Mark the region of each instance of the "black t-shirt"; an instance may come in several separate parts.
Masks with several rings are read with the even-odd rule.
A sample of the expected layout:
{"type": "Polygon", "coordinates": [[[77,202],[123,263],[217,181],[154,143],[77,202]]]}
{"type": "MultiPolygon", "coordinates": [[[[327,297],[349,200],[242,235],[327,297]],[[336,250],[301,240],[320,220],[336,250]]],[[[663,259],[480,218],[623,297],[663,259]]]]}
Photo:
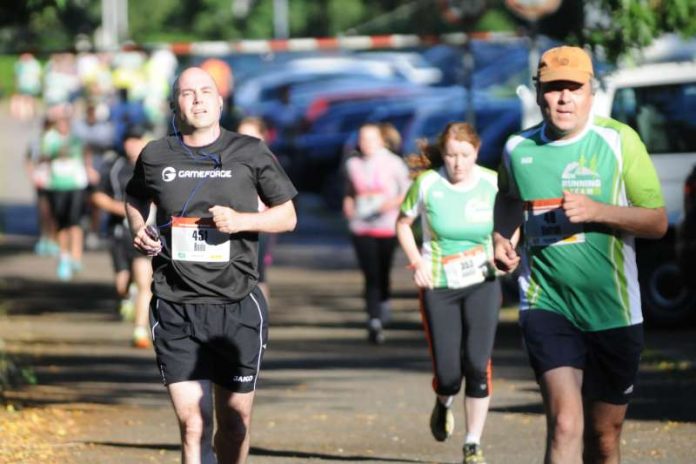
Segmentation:
{"type": "Polygon", "coordinates": [[[230,207],[239,212],[258,212],[258,196],[268,206],[277,206],[290,200],[298,193],[273,154],[260,140],[221,129],[221,135],[216,141],[206,147],[185,147],[177,136],[169,136],[150,143],[145,147],[136,164],[134,174],[127,187],[126,192],[134,197],[153,201],[157,207],[157,223],[163,238],[162,252],[153,259],[154,279],[154,292],[159,298],[175,302],[216,303],[235,302],[245,297],[257,283],[258,232],[229,234],[229,260],[222,262],[201,262],[172,259],[172,217],[211,218],[209,208],[215,205],[230,207]]]}
{"type": "MultiPolygon", "coordinates": [[[[96,188],[96,190],[105,194],[117,201],[125,201],[125,189],[134,172],[134,167],[125,156],[119,156],[111,163],[105,166],[101,173],[99,183],[96,188]]],[[[108,221],[108,226],[113,236],[116,235],[115,230],[125,224],[123,216],[113,214],[109,214],[108,221]]]]}

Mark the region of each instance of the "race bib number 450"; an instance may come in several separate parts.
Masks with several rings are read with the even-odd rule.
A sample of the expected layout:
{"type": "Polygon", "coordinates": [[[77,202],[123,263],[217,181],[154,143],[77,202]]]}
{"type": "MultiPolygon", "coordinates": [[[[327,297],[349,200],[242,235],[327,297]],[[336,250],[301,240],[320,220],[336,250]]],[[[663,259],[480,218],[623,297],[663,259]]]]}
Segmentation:
{"type": "Polygon", "coordinates": [[[172,259],[182,261],[209,262],[227,262],[230,258],[230,236],[218,230],[211,219],[195,218],[172,217],[172,259]]]}
{"type": "Polygon", "coordinates": [[[527,244],[534,247],[566,245],[581,243],[585,241],[584,229],[582,224],[571,223],[562,207],[562,197],[553,199],[535,200],[526,203],[525,212],[525,235],[527,244]]]}

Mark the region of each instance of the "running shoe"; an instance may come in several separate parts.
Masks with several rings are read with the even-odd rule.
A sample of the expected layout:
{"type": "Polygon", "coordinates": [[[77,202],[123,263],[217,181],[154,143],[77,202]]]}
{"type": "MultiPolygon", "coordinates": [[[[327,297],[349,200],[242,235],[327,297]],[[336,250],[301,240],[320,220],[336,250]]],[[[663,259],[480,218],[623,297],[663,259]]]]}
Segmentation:
{"type": "Polygon", "coordinates": [[[486,464],[480,445],[473,443],[466,443],[463,448],[464,458],[463,464],[486,464]]]}
{"type": "Polygon", "coordinates": [[[68,281],[72,279],[73,272],[70,260],[67,258],[61,258],[59,261],[56,272],[58,279],[62,281],[68,281]]]}
{"type": "Polygon", "coordinates": [[[138,326],[134,328],[132,339],[132,346],[136,348],[145,349],[151,347],[151,343],[150,334],[147,328],[138,326]]]}
{"type": "Polygon", "coordinates": [[[383,329],[381,321],[377,317],[369,320],[368,327],[368,338],[369,342],[373,344],[378,345],[385,343],[385,338],[383,329]]]}
{"type": "Polygon", "coordinates": [[[98,250],[100,247],[100,241],[99,237],[96,233],[92,232],[90,232],[86,235],[85,242],[85,247],[86,249],[91,251],[98,250]]]}
{"type": "Polygon", "coordinates": [[[41,238],[36,242],[36,243],[34,247],[34,253],[39,256],[44,256],[48,255],[47,245],[48,245],[47,241],[45,239],[41,238]]]}
{"type": "Polygon", "coordinates": [[[126,299],[121,300],[119,308],[119,313],[122,320],[128,322],[133,321],[134,317],[135,309],[134,303],[130,299],[126,298],[126,299]]]}
{"type": "Polygon", "coordinates": [[[390,302],[389,300],[385,300],[380,303],[380,316],[381,320],[384,325],[388,325],[391,321],[392,317],[391,316],[391,307],[390,302]]]}
{"type": "Polygon", "coordinates": [[[455,424],[454,416],[450,408],[447,407],[440,402],[438,398],[436,398],[435,405],[431,413],[430,422],[431,433],[436,440],[442,442],[448,439],[452,434],[454,430],[455,424]]]}
{"type": "Polygon", "coordinates": [[[47,256],[58,256],[60,253],[60,248],[56,242],[52,240],[48,239],[45,242],[45,251],[47,256]]]}

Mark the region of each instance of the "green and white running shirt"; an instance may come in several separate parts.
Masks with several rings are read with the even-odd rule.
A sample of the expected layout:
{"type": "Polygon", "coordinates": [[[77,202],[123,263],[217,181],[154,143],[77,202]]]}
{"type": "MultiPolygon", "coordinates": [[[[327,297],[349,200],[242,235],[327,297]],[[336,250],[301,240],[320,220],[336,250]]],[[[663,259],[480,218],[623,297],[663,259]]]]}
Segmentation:
{"type": "Polygon", "coordinates": [[[525,202],[525,212],[520,283],[520,310],[543,309],[560,313],[582,331],[594,331],[626,326],[643,322],[635,256],[634,237],[600,224],[573,224],[569,222],[561,206],[563,191],[584,194],[596,201],[612,205],[656,208],[664,206],[659,180],[645,147],[636,132],[628,126],[612,119],[594,116],[580,135],[568,140],[550,141],[544,135],[544,124],[539,125],[510,138],[506,144],[499,180],[500,191],[525,202]]]}
{"type": "Polygon", "coordinates": [[[83,154],[83,144],[77,137],[71,134],[65,135],[60,133],[55,129],[51,129],[44,134],[42,141],[42,151],[44,155],[50,158],[50,176],[47,187],[48,190],[62,191],[79,190],[84,189],[88,184],[87,174],[83,154]]]}
{"type": "Polygon", "coordinates": [[[439,171],[429,170],[422,173],[411,186],[402,204],[401,211],[405,216],[413,218],[420,215],[423,233],[422,256],[430,264],[432,271],[431,277],[435,288],[462,288],[481,282],[487,277],[493,275],[492,260],[492,245],[493,207],[497,190],[497,175],[494,171],[475,165],[473,172],[475,181],[467,188],[459,188],[452,185],[447,178],[444,166],[439,171]]]}

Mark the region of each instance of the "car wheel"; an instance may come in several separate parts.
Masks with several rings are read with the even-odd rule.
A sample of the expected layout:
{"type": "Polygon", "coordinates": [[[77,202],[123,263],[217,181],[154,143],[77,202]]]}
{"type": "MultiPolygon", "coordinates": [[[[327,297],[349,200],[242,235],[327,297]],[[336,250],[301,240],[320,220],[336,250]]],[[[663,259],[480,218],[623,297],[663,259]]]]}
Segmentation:
{"type": "Polygon", "coordinates": [[[673,248],[668,244],[658,242],[650,248],[647,257],[639,258],[640,267],[639,272],[643,310],[647,322],[651,325],[667,327],[672,327],[690,323],[696,319],[696,289],[692,288],[682,276],[674,256],[673,248]]]}

